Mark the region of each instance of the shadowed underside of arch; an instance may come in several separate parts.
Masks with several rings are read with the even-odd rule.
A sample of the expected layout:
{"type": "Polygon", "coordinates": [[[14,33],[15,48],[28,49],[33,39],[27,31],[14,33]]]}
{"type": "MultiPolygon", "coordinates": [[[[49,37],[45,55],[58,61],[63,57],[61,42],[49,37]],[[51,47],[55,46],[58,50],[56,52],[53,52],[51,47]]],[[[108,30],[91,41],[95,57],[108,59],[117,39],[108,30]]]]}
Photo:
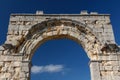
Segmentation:
{"type": "Polygon", "coordinates": [[[41,43],[43,43],[48,40],[53,39],[66,38],[71,39],[76,41],[84,48],[87,53],[87,54],[90,59],[95,59],[96,61],[97,57],[97,53],[98,55],[102,45],[99,41],[95,35],[92,31],[92,29],[87,26],[86,25],[79,22],[67,19],[53,19],[51,20],[45,21],[35,25],[30,29],[28,34],[27,35],[25,40],[22,45],[17,49],[21,52],[19,53],[26,53],[23,55],[25,55],[24,59],[29,59],[27,60],[31,59],[32,56],[35,50],[39,47],[41,43]]]}

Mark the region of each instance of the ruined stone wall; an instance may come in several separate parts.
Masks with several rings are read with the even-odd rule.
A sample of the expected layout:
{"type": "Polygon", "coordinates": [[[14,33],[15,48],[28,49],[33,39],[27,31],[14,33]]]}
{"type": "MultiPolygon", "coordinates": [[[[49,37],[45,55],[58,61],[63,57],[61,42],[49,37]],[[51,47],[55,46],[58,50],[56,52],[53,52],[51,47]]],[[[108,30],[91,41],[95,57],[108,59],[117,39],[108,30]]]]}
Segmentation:
{"type": "Polygon", "coordinates": [[[61,38],[65,38],[72,39],[76,41],[83,47],[86,52],[86,53],[90,59],[91,80],[120,80],[120,49],[115,42],[112,27],[110,20],[110,15],[108,14],[97,14],[96,12],[92,12],[89,14],[85,11],[81,12],[81,14],[43,14],[43,12],[39,11],[35,14],[13,14],[10,16],[10,20],[8,29],[7,38],[4,44],[0,46],[0,80],[30,80],[30,76],[31,60],[33,54],[34,56],[34,51],[39,47],[41,43],[43,43],[48,40],[52,39],[61,38]]]}

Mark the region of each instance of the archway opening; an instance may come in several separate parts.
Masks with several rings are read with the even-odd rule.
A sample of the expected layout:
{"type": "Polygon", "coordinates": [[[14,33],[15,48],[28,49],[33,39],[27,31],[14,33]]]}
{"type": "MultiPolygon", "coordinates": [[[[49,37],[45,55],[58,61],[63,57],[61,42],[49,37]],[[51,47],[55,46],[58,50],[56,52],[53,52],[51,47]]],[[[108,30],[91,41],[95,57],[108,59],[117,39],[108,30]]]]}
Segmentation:
{"type": "Polygon", "coordinates": [[[31,80],[91,80],[90,77],[90,69],[88,64],[89,62],[89,57],[88,59],[87,55],[81,46],[76,42],[72,40],[68,39],[59,39],[57,40],[50,40],[41,45],[36,51],[32,58],[31,76],[31,80]]]}

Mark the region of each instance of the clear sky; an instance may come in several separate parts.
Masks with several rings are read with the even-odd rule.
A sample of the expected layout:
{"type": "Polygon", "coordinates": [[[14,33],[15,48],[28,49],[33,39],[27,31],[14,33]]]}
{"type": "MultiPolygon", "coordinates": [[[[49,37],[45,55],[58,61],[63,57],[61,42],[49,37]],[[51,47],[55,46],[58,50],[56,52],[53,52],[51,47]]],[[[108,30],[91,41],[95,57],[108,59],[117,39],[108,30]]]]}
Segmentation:
{"type": "MultiPolygon", "coordinates": [[[[31,79],[34,80],[90,80],[90,72],[88,64],[89,60],[86,54],[82,48],[81,49],[80,45],[73,41],[68,39],[63,39],[61,40],[53,40],[45,42],[45,43],[38,48],[33,57],[32,60],[33,65],[31,75],[31,79]]],[[[106,13],[111,14],[111,23],[112,23],[115,36],[116,43],[119,45],[120,45],[120,7],[120,0],[0,0],[0,45],[2,45],[6,39],[7,32],[10,14],[13,13],[34,13],[38,10],[42,10],[47,14],[60,14],[60,13],[64,14],[68,13],[71,14],[76,13],[74,14],[79,14],[81,10],[88,10],[88,12],[97,12],[101,14],[105,14],[106,13]]]]}

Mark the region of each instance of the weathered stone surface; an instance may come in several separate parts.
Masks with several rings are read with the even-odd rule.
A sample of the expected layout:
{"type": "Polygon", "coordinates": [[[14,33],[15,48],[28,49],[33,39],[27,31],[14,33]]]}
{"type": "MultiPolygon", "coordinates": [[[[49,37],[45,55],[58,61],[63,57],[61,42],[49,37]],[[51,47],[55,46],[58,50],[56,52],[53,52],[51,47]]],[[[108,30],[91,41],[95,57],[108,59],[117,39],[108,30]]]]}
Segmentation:
{"type": "Polygon", "coordinates": [[[17,67],[21,66],[22,63],[17,61],[15,62],[13,62],[12,65],[13,67],[17,67]]]}
{"type": "Polygon", "coordinates": [[[113,66],[105,66],[105,70],[113,70],[113,66]]]}
{"type": "Polygon", "coordinates": [[[105,70],[104,66],[100,66],[100,70],[103,71],[105,70]]]}
{"type": "Polygon", "coordinates": [[[29,72],[29,67],[22,67],[22,71],[25,72],[29,72]]]}
{"type": "Polygon", "coordinates": [[[120,71],[120,66],[113,66],[113,70],[118,71],[120,71]]]}
{"type": "Polygon", "coordinates": [[[97,62],[91,61],[93,62],[90,62],[91,75],[91,79],[94,80],[101,80],[99,67],[99,63],[97,62]]]}
{"type": "Polygon", "coordinates": [[[43,43],[48,40],[53,39],[64,38],[68,38],[74,40],[79,43],[83,47],[87,54],[90,59],[91,80],[120,80],[120,46],[117,46],[115,42],[111,24],[110,21],[110,15],[106,14],[99,14],[95,12],[91,12],[91,14],[88,14],[87,11],[82,11],[81,14],[54,14],[56,15],[46,14],[44,16],[43,12],[39,11],[35,14],[15,14],[11,15],[9,25],[7,36],[7,39],[3,45],[4,46],[0,46],[0,80],[29,80],[30,77],[31,59],[34,54],[33,54],[38,47],[43,43]]]}
{"type": "Polygon", "coordinates": [[[26,77],[26,73],[25,72],[21,72],[20,74],[20,78],[25,78],[26,77]]]}
{"type": "Polygon", "coordinates": [[[7,71],[7,67],[2,67],[1,72],[6,72],[7,71]]]}
{"type": "Polygon", "coordinates": [[[2,62],[0,62],[0,67],[3,67],[4,65],[4,63],[2,62]]]}
{"type": "Polygon", "coordinates": [[[22,66],[29,66],[30,63],[28,62],[22,62],[22,66]]]}
{"type": "Polygon", "coordinates": [[[11,73],[5,73],[5,77],[7,78],[11,78],[11,73]]]}
{"type": "Polygon", "coordinates": [[[0,61],[22,61],[22,56],[10,56],[6,55],[8,56],[0,56],[0,61]]]}
{"type": "Polygon", "coordinates": [[[98,56],[98,59],[101,60],[108,60],[117,61],[118,60],[117,55],[108,55],[110,56],[107,55],[103,56],[105,55],[101,56],[98,56]]]}

